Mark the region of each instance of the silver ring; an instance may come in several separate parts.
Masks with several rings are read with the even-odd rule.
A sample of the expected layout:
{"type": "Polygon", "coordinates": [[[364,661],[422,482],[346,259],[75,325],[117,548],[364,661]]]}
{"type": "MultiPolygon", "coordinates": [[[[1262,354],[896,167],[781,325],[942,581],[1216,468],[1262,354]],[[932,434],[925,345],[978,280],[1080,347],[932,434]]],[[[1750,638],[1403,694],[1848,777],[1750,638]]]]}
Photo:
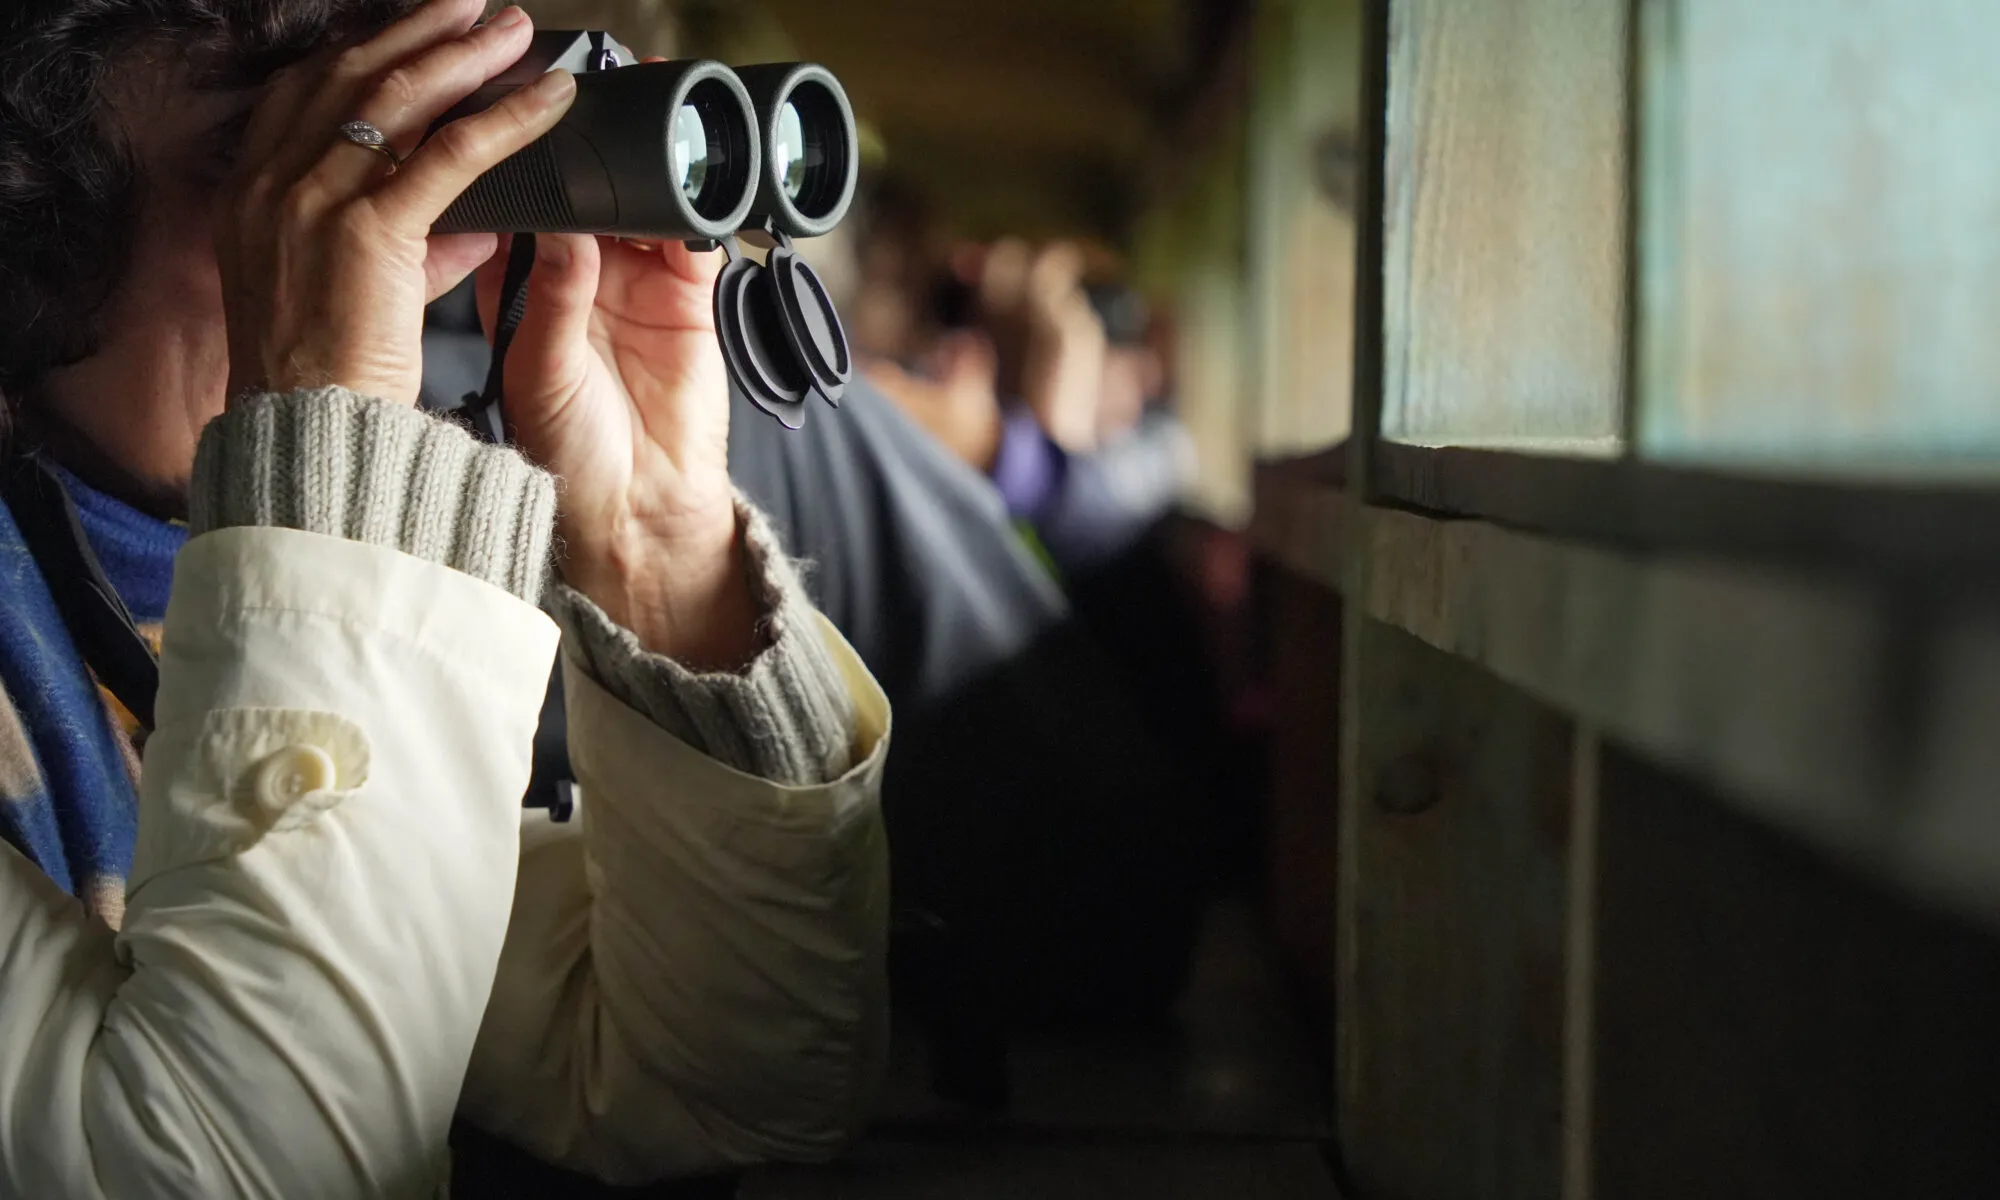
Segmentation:
{"type": "Polygon", "coordinates": [[[379,153],[387,159],[390,165],[390,174],[394,174],[399,168],[403,160],[389,144],[386,135],[378,127],[367,121],[356,120],[344,124],[340,129],[341,136],[353,145],[379,153]]]}

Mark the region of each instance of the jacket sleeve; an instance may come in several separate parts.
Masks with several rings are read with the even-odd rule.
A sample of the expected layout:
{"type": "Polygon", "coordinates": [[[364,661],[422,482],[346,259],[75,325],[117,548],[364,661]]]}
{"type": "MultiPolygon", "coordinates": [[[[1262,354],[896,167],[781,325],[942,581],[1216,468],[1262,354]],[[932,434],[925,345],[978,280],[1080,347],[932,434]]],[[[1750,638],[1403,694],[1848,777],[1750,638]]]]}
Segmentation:
{"type": "Polygon", "coordinates": [[[571,761],[580,786],[579,820],[562,826],[527,817],[516,910],[462,1100],[463,1115],[549,1161],[618,1184],[762,1161],[823,1159],[841,1150],[873,1106],[886,1053],[887,852],[878,801],[889,719],[886,701],[855,653],[824,618],[807,608],[811,635],[823,639],[854,703],[856,736],[851,769],[826,784],[788,787],[734,770],[668,733],[565,654],[571,761]]]}
{"type": "Polygon", "coordinates": [[[443,1176],[445,1138],[508,923],[528,747],[558,632],[542,613],[496,586],[391,549],[289,529],[231,528],[197,537],[180,556],[164,640],[157,724],[142,773],[139,839],[120,933],[93,922],[20,856],[0,851],[0,1196],[10,1197],[415,1197],[432,1195],[443,1176]]]}

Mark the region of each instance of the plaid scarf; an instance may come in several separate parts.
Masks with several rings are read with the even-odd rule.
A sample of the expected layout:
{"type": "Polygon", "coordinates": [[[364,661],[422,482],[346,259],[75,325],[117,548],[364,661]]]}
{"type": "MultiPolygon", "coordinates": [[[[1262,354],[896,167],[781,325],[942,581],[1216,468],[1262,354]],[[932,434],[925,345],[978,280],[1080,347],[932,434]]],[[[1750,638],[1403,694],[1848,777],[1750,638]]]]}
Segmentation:
{"type": "MultiPolygon", "coordinates": [[[[0,504],[0,836],[115,928],[123,916],[125,880],[133,851],[137,821],[138,722],[94,682],[59,613],[42,574],[10,512],[0,504]]],[[[184,527],[150,517],[63,475],[96,556],[142,630],[156,644],[170,586],[173,558],[188,536],[184,527]]]]}

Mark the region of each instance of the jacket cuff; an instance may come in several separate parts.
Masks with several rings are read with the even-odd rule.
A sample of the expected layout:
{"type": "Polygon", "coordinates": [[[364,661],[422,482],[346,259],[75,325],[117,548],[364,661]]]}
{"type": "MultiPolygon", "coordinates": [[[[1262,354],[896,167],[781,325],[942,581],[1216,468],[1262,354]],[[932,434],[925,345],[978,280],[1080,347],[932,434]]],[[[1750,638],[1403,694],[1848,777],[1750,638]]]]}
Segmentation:
{"type": "Polygon", "coordinates": [[[211,422],[201,436],[190,485],[190,527],[195,534],[236,526],[277,526],[391,547],[482,579],[533,603],[539,599],[547,573],[555,506],[555,481],[510,449],[482,444],[460,426],[409,407],[331,387],[252,397],[211,422]]]}
{"type": "Polygon", "coordinates": [[[764,516],[739,495],[737,511],[753,593],[757,598],[765,648],[738,673],[695,674],[671,659],[645,650],[634,634],[613,622],[596,604],[572,588],[558,583],[552,590],[550,608],[564,632],[564,643],[574,663],[609,693],[687,745],[736,770],[787,786],[816,786],[837,780],[854,766],[858,722],[855,704],[841,671],[820,636],[796,571],[764,516]]]}

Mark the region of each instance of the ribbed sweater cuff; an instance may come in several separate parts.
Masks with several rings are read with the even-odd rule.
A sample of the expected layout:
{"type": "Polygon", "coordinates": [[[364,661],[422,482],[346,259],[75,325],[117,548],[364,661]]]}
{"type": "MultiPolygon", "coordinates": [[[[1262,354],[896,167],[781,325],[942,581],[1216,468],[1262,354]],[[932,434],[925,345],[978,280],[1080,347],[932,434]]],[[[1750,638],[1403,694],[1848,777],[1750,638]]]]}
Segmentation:
{"type": "Polygon", "coordinates": [[[738,517],[753,594],[757,599],[766,647],[739,672],[695,674],[667,657],[646,651],[631,632],[618,625],[584,595],[559,583],[552,591],[550,607],[565,632],[564,645],[578,667],[623,702],[693,748],[733,768],[782,785],[811,786],[836,780],[852,767],[859,721],[850,691],[819,630],[811,604],[769,524],[755,508],[739,496],[738,517]]]}
{"type": "Polygon", "coordinates": [[[556,500],[554,479],[512,450],[480,443],[460,426],[414,409],[334,387],[258,396],[233,407],[206,427],[199,444],[189,492],[190,527],[195,534],[228,527],[273,525],[391,547],[457,569],[536,603],[546,580],[556,500]]]}

